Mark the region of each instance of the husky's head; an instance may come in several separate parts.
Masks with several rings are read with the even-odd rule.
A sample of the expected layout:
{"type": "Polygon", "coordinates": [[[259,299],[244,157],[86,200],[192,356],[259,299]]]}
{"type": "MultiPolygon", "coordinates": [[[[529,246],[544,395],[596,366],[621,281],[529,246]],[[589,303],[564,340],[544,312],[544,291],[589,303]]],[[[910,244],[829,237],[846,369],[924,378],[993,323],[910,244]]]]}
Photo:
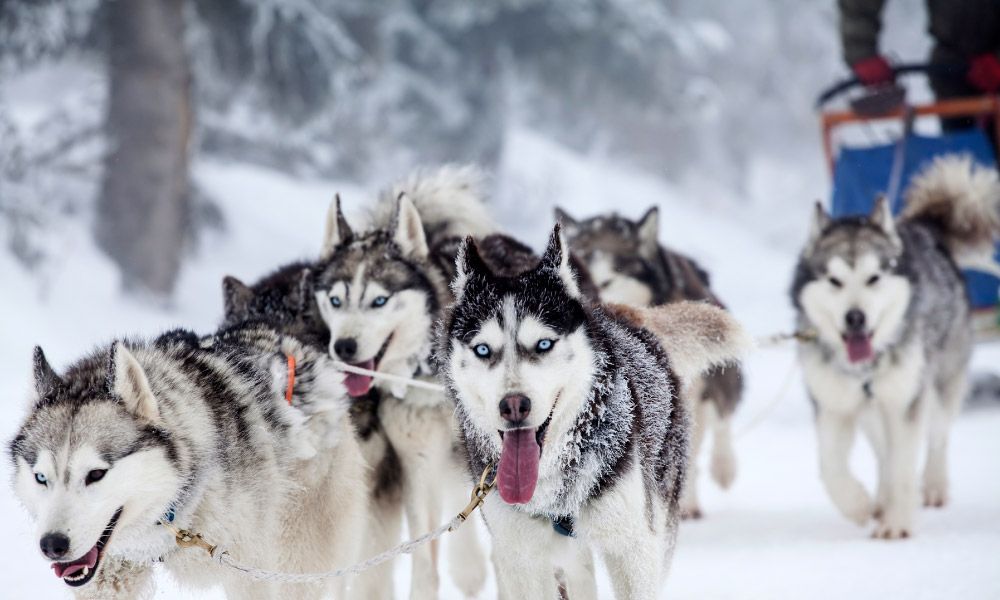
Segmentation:
{"type": "Polygon", "coordinates": [[[556,208],[556,218],[563,226],[569,246],[573,253],[582,260],[599,292],[601,301],[643,306],[665,302],[663,287],[666,275],[660,267],[658,233],[658,209],[652,206],[639,221],[633,221],[613,213],[578,221],[560,209],[556,208]]]}
{"type": "MultiPolygon", "coordinates": [[[[441,334],[439,351],[449,384],[458,398],[467,436],[477,437],[477,444],[499,457],[497,476],[500,494],[507,503],[526,503],[532,498],[538,477],[540,456],[547,440],[557,439],[574,424],[594,374],[594,354],[588,337],[587,316],[557,225],[539,264],[531,270],[512,277],[496,276],[483,260],[472,238],[467,239],[459,255],[453,289],[457,299],[441,334]]],[[[542,460],[544,470],[556,461],[542,460]]]]}
{"type": "Polygon", "coordinates": [[[879,199],[868,217],[850,217],[833,220],[817,202],[810,238],[800,258],[792,289],[793,303],[824,343],[850,364],[861,365],[867,363],[898,338],[904,318],[910,304],[912,286],[902,242],[897,232],[889,206],[885,199],[879,199]]]}
{"type": "MultiPolygon", "coordinates": [[[[388,229],[377,229],[362,235],[354,235],[341,210],[339,198],[331,205],[321,261],[315,266],[313,290],[320,313],[330,332],[329,353],[350,365],[408,376],[429,356],[432,325],[441,305],[440,295],[448,290],[428,261],[428,248],[420,217],[413,203],[406,196],[400,196],[394,221],[388,229]]],[[[348,374],[344,381],[352,398],[366,394],[372,386],[372,377],[348,374]]]]}
{"type": "Polygon", "coordinates": [[[309,264],[299,262],[284,266],[250,286],[231,276],[223,278],[224,317],[222,329],[251,321],[261,322],[284,333],[289,334],[308,344],[325,349],[329,343],[329,335],[316,307],[310,288],[311,269],[309,264]]]}
{"type": "Polygon", "coordinates": [[[101,351],[77,363],[62,378],[52,370],[39,347],[34,351],[34,388],[31,411],[8,449],[15,467],[14,490],[37,523],[40,551],[51,563],[56,576],[72,587],[84,586],[94,577],[108,548],[131,546],[151,530],[180,489],[181,476],[175,464],[175,448],[168,433],[162,429],[159,409],[143,367],[124,345],[116,342],[110,350],[101,351]]]}

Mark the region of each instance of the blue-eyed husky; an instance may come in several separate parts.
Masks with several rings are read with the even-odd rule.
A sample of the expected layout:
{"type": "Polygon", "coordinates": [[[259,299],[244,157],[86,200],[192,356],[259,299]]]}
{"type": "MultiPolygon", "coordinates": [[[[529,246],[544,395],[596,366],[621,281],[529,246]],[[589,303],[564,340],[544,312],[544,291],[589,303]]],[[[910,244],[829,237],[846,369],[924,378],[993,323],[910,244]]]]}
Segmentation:
{"type": "MultiPolygon", "coordinates": [[[[493,539],[499,587],[503,598],[528,600],[557,597],[559,584],[553,574],[563,550],[580,557],[577,545],[591,547],[605,558],[618,598],[655,598],[672,556],[688,449],[688,417],[676,394],[682,384],[709,366],[734,360],[745,342],[740,328],[725,311],[706,304],[681,303],[656,309],[593,305],[582,297],[557,225],[542,259],[534,268],[516,275],[497,274],[481,257],[472,237],[464,243],[452,287],[457,299],[445,318],[438,337],[438,359],[455,402],[471,470],[476,475],[493,464],[500,497],[487,500],[482,510],[493,539]]],[[[571,598],[589,593],[588,575],[567,567],[563,585],[571,598]]]]}

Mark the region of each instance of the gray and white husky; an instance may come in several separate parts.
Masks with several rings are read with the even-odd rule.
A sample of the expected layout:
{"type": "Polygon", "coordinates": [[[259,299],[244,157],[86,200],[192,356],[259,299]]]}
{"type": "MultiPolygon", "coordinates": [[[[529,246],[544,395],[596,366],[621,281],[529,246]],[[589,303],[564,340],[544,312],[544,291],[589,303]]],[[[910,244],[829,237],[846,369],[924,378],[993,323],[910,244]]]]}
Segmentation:
{"type": "Polygon", "coordinates": [[[468,237],[458,259],[458,273],[452,285],[457,300],[444,319],[438,338],[438,354],[444,377],[455,402],[472,474],[478,475],[493,464],[500,498],[487,499],[482,510],[494,542],[494,556],[501,598],[524,600],[559,597],[560,587],[572,598],[593,596],[592,575],[566,564],[562,582],[552,575],[564,553],[573,559],[585,554],[578,547],[593,548],[605,559],[618,598],[655,598],[672,556],[688,450],[688,416],[683,403],[677,401],[677,389],[710,365],[734,360],[744,340],[740,328],[726,312],[707,304],[686,303],[654,308],[594,305],[582,297],[557,225],[541,260],[535,268],[513,276],[497,275],[478,253],[475,241],[468,237]]]}
{"type": "MultiPolygon", "coordinates": [[[[329,333],[329,353],[347,363],[388,374],[434,381],[430,361],[433,327],[443,307],[451,301],[443,266],[454,263],[455,235],[486,235],[494,229],[479,196],[480,174],[471,168],[445,167],[436,172],[417,175],[385,192],[375,206],[372,228],[357,234],[349,225],[337,201],[331,206],[321,259],[312,267],[312,288],[321,317],[329,333]]],[[[453,516],[466,504],[471,484],[457,451],[453,405],[443,393],[390,383],[362,375],[346,374],[345,385],[356,406],[367,406],[368,424],[364,427],[383,444],[363,444],[373,465],[381,465],[388,457],[396,461],[395,481],[402,487],[399,493],[374,506],[382,526],[379,536],[369,539],[371,549],[381,551],[398,541],[401,503],[412,536],[421,535],[453,516]]],[[[448,538],[450,574],[463,593],[476,595],[485,583],[487,560],[477,540],[475,528],[467,525],[448,538]]],[[[426,546],[413,553],[411,598],[436,598],[438,589],[436,547],[426,546]]],[[[370,580],[369,597],[391,597],[391,570],[387,566],[383,576],[370,580]]]]}
{"type": "MultiPolygon", "coordinates": [[[[658,208],[652,207],[636,222],[614,213],[577,220],[557,207],[556,218],[562,223],[572,254],[585,265],[602,301],[639,306],[656,306],[685,300],[709,302],[718,306],[723,306],[710,286],[708,273],[692,259],[660,244],[658,208]]],[[[681,503],[683,517],[698,518],[702,515],[697,493],[698,455],[707,430],[713,433],[710,472],[719,487],[728,488],[736,477],[736,462],[731,433],[732,417],[742,395],[742,374],[738,365],[716,368],[698,378],[683,393],[693,419],[691,461],[681,503]]]]}
{"type": "Polygon", "coordinates": [[[209,587],[221,583],[229,598],[317,598],[329,595],[331,584],[275,584],[253,581],[220,566],[200,550],[181,550],[161,520],[204,534],[206,540],[224,545],[237,561],[262,568],[293,572],[323,571],[356,561],[364,516],[363,462],[348,419],[343,385],[324,354],[263,326],[244,325],[201,339],[189,332],[174,331],[149,342],[122,341],[100,348],[59,375],[49,365],[40,348],[34,351],[34,385],[29,412],[8,449],[15,467],[15,492],[37,522],[40,548],[56,574],[82,598],[138,598],[149,592],[151,567],[160,561],[182,584],[209,587]],[[294,358],[294,382],[289,366],[294,358]]]}
{"type": "Polygon", "coordinates": [[[921,435],[928,435],[927,459],[923,475],[923,501],[926,506],[942,506],[948,501],[947,451],[949,427],[967,392],[967,370],[972,341],[969,306],[959,265],[984,265],[989,261],[1000,226],[1000,186],[995,170],[974,166],[969,158],[950,156],[938,159],[912,182],[900,218],[894,218],[886,201],[879,198],[869,216],[831,219],[817,203],[810,237],[800,257],[791,291],[800,330],[815,332],[816,342],[800,344],[799,353],[807,388],[816,409],[821,477],[831,498],[842,514],[861,525],[876,518],[874,537],[892,539],[911,536],[919,496],[917,466],[921,435]],[[879,484],[874,500],[849,470],[849,456],[857,425],[864,429],[878,458],[879,484]]]}

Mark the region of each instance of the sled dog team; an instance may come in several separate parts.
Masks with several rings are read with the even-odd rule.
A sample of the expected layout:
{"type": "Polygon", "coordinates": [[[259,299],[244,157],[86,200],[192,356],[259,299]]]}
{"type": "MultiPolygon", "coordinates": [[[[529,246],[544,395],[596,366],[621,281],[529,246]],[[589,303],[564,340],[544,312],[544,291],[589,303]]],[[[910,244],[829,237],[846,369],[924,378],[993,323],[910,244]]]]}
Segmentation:
{"type": "MultiPolygon", "coordinates": [[[[472,168],[447,167],[403,180],[376,199],[367,225],[347,222],[338,199],[332,204],[318,259],[285,265],[250,286],[230,276],[223,281],[225,317],[216,332],[169,331],[154,339],[116,339],[58,373],[36,347],[30,409],[10,447],[16,493],[36,520],[40,548],[55,573],[82,598],[136,598],[148,593],[154,564],[161,563],[185,586],[221,585],[230,598],[393,598],[391,562],[350,579],[288,584],[252,580],[199,552],[179,549],[167,524],[201,533],[243,564],[287,573],[316,573],[351,565],[437,527],[463,508],[473,481],[486,471],[498,489],[481,507],[493,544],[489,558],[469,524],[448,536],[443,560],[436,542],[413,553],[410,598],[437,598],[441,561],[462,593],[475,597],[493,568],[501,599],[595,598],[594,554],[602,558],[618,598],[656,598],[669,567],[680,518],[701,516],[696,487],[696,453],[711,432],[710,475],[726,488],[736,475],[730,422],[743,390],[738,359],[750,342],[711,289],[708,275],[695,261],[659,244],[657,209],[634,221],[610,214],[579,221],[561,210],[542,256],[497,229],[482,199],[480,174],[472,168]],[[444,384],[445,392],[338,370],[337,361],[383,374],[444,384]]],[[[1000,186],[995,172],[950,156],[936,161],[914,183],[898,218],[882,200],[869,216],[832,219],[818,206],[791,290],[800,332],[810,333],[798,351],[817,423],[821,477],[841,513],[860,524],[874,518],[876,537],[899,538],[911,535],[919,496],[930,507],[947,503],[947,431],[964,395],[972,335],[959,265],[986,266],[1000,230],[1000,186]],[[873,496],[848,471],[848,454],[858,425],[867,433],[879,461],[879,486],[873,496]],[[917,461],[923,434],[929,441],[921,484],[917,461]]]]}

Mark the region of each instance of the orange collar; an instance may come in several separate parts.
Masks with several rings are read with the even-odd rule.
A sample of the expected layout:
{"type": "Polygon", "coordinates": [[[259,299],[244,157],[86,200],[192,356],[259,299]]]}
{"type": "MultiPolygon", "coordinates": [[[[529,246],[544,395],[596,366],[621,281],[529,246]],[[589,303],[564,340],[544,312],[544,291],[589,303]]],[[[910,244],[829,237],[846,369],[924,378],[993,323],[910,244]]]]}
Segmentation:
{"type": "Polygon", "coordinates": [[[288,375],[288,381],[285,396],[287,402],[291,407],[292,403],[295,381],[296,358],[290,354],[287,355],[288,375]]]}

